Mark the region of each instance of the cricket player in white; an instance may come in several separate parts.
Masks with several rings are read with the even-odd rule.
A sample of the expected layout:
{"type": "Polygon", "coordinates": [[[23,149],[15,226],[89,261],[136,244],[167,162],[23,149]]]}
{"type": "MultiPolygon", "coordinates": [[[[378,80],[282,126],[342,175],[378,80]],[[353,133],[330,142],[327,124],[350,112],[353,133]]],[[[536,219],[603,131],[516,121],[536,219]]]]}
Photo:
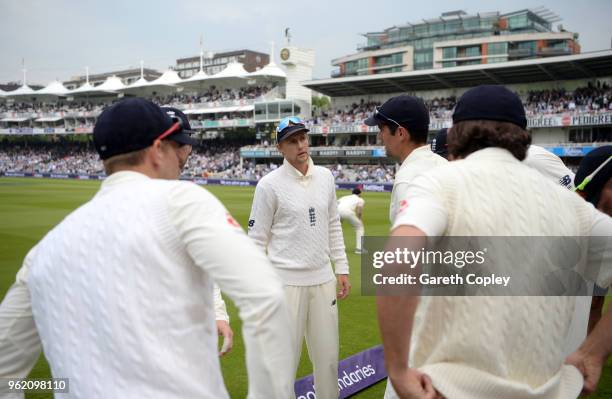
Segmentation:
{"type": "Polygon", "coordinates": [[[231,298],[240,310],[245,341],[250,398],[290,398],[293,392],[293,377],[288,370],[293,363],[291,356],[292,340],[284,332],[289,324],[282,283],[266,258],[246,235],[220,202],[210,193],[193,183],[176,181],[190,153],[193,139],[188,136],[188,124],[182,118],[172,119],[156,105],[144,99],[134,98],[121,101],[108,108],[99,116],[94,129],[94,141],[108,176],[92,199],[69,215],[42,239],[29,254],[0,312],[0,372],[23,373],[31,357],[40,350],[39,338],[54,376],[69,378],[70,398],[133,398],[137,397],[176,398],[228,398],[218,359],[213,281],[231,298]]]}
{"type": "MultiPolygon", "coordinates": [[[[393,225],[397,216],[407,205],[403,200],[407,189],[416,176],[440,165],[446,164],[448,160],[433,152],[427,143],[427,138],[429,126],[429,112],[423,101],[419,98],[407,95],[402,95],[392,98],[376,109],[373,115],[365,120],[365,124],[379,127],[379,137],[384,144],[387,156],[397,159],[401,162],[400,168],[396,174],[392,194],[389,213],[391,225],[393,225]]],[[[384,399],[390,399],[398,397],[389,381],[387,384],[384,399]]]]}
{"type": "Polygon", "coordinates": [[[347,221],[355,230],[356,238],[355,253],[361,254],[362,250],[362,238],[364,234],[363,213],[363,209],[366,201],[361,196],[361,191],[359,188],[355,188],[350,195],[344,196],[338,199],[338,211],[341,219],[347,221]]]}
{"type": "Polygon", "coordinates": [[[277,147],[284,157],[283,165],[261,179],[256,188],[249,223],[248,234],[267,254],[285,286],[286,301],[292,323],[291,330],[294,335],[294,376],[298,365],[304,337],[313,366],[316,396],[320,399],[338,398],[338,361],[339,351],[337,298],[342,299],[349,295],[350,287],[348,276],[349,271],[340,220],[337,209],[334,178],[328,169],[314,165],[309,155],[308,130],[298,117],[290,117],[282,120],[277,129],[277,147]],[[335,276],[331,266],[333,261],[335,268],[335,276]]]}
{"type": "Polygon", "coordinates": [[[401,95],[392,98],[376,109],[373,115],[364,121],[366,125],[379,127],[379,137],[384,144],[387,156],[398,160],[402,163],[396,174],[392,194],[389,213],[391,225],[393,225],[396,217],[403,205],[401,201],[410,182],[419,174],[447,163],[446,159],[432,152],[430,146],[426,144],[429,125],[429,112],[422,100],[419,98],[407,95],[401,95]]]}

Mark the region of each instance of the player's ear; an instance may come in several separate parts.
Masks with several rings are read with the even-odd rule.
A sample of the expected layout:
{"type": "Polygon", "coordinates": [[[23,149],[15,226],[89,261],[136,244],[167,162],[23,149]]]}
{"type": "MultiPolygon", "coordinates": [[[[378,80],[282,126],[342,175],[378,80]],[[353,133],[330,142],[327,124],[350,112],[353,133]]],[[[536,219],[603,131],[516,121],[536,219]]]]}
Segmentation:
{"type": "Polygon", "coordinates": [[[148,148],[147,157],[152,164],[156,166],[160,165],[162,163],[163,155],[164,147],[163,149],[163,144],[161,140],[155,140],[152,145],[148,148]]]}
{"type": "Polygon", "coordinates": [[[401,126],[399,128],[398,126],[398,131],[401,137],[407,141],[410,141],[411,137],[410,133],[405,127],[401,126]]]}

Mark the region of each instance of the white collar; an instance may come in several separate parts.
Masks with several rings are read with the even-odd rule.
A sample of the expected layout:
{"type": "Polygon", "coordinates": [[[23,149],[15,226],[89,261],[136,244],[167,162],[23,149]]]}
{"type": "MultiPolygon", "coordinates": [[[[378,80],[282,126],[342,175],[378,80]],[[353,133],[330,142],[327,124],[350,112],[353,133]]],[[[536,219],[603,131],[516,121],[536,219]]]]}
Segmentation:
{"type": "Polygon", "coordinates": [[[408,164],[417,160],[423,155],[428,152],[432,152],[430,146],[427,144],[421,146],[416,148],[405,158],[400,167],[400,168],[404,168],[408,164]]]}
{"type": "Polygon", "coordinates": [[[303,174],[292,165],[285,159],[284,158],[283,165],[289,174],[294,177],[300,179],[312,177],[313,173],[314,165],[314,161],[313,163],[312,158],[309,157],[308,162],[308,167],[307,171],[305,175],[303,174]]]}

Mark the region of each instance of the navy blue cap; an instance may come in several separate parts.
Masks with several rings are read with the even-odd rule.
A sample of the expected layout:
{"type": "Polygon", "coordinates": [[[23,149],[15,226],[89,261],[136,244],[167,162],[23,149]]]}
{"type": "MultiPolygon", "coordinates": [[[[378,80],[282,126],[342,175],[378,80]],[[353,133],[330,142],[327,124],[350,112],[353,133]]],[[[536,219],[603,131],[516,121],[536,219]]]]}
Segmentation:
{"type": "Polygon", "coordinates": [[[170,116],[172,120],[180,122],[182,129],[176,133],[171,134],[168,139],[172,140],[181,144],[194,145],[198,144],[198,140],[190,136],[194,132],[191,127],[188,117],[180,110],[176,108],[172,107],[165,106],[160,108],[170,116]]]}
{"type": "Polygon", "coordinates": [[[432,141],[431,146],[431,151],[447,159],[448,157],[448,150],[447,137],[448,129],[444,128],[438,131],[432,141]]]}
{"type": "Polygon", "coordinates": [[[452,115],[453,123],[470,120],[489,120],[513,123],[526,130],[527,122],[525,111],[522,103],[518,95],[501,85],[482,85],[473,88],[465,92],[458,101],[452,115]]]}
{"type": "MultiPolygon", "coordinates": [[[[583,181],[612,156],[612,145],[597,147],[585,155],[580,164],[574,179],[574,184],[577,188],[583,181]]],[[[612,162],[608,162],[605,166],[596,173],[586,184],[582,190],[586,195],[586,200],[597,207],[603,188],[612,177],[612,162]]]]}
{"type": "Polygon", "coordinates": [[[279,123],[276,129],[277,137],[277,143],[279,143],[291,136],[297,133],[302,132],[309,132],[309,129],[307,129],[304,122],[301,118],[294,116],[290,116],[282,119],[279,123]]]}
{"type": "MultiPolygon", "coordinates": [[[[176,122],[156,104],[141,98],[129,98],[114,104],[102,112],[97,119],[93,133],[94,145],[102,160],[108,159],[113,156],[140,150],[151,146],[157,138],[173,126],[176,122]]],[[[181,133],[181,129],[177,129],[176,133],[171,134],[167,139],[174,139],[177,134],[181,133]]]]}
{"type": "Polygon", "coordinates": [[[387,100],[384,104],[377,108],[371,117],[367,118],[364,123],[369,126],[376,126],[380,123],[400,125],[415,133],[426,133],[429,128],[429,112],[422,99],[417,97],[406,95],[400,95],[387,100]]]}

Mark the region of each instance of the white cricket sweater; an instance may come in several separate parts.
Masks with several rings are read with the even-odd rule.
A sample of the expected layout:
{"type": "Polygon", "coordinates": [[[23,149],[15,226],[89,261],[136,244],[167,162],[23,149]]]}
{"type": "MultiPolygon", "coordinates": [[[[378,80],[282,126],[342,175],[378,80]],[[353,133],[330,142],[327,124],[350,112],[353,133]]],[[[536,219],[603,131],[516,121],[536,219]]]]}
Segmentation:
{"type": "Polygon", "coordinates": [[[292,375],[291,339],[284,333],[288,320],[281,282],[266,258],[246,235],[216,198],[204,189],[192,183],[152,179],[136,172],[118,172],[108,177],[94,198],[69,215],[38,244],[27,276],[23,276],[30,292],[34,318],[53,376],[70,378],[70,395],[74,398],[228,398],[219,366],[213,297],[213,279],[237,306],[243,323],[249,379],[249,398],[286,398],[293,392],[292,375]]]}
{"type": "Polygon", "coordinates": [[[357,208],[361,208],[365,205],[365,200],[358,195],[354,194],[350,194],[352,195],[347,195],[342,197],[338,199],[338,211],[342,214],[356,214],[357,208]]]}
{"type": "Polygon", "coordinates": [[[430,145],[424,145],[413,150],[404,160],[395,176],[390,205],[389,214],[391,225],[393,225],[398,213],[401,208],[400,203],[410,182],[418,175],[441,165],[448,163],[446,159],[431,151],[430,145]]]}
{"type": "MultiPolygon", "coordinates": [[[[412,333],[410,364],[431,376],[436,389],[449,399],[515,399],[519,398],[560,399],[576,398],[582,388],[582,376],[575,367],[564,365],[564,345],[574,306],[575,297],[422,297],[416,313],[412,333]]],[[[419,225],[419,219],[426,223],[418,204],[435,203],[434,210],[440,204],[445,215],[441,234],[448,236],[590,236],[595,212],[592,207],[576,194],[552,182],[542,179],[541,175],[516,159],[508,151],[498,148],[489,148],[473,153],[463,160],[452,162],[417,177],[407,192],[407,206],[398,216],[396,225],[419,225]]]]}
{"type": "Polygon", "coordinates": [[[348,274],[349,270],[335,194],[335,182],[332,174],[328,169],[314,165],[310,158],[307,172],[305,176],[285,160],[282,166],[263,177],[259,182],[255,191],[249,223],[248,234],[264,252],[267,248],[268,257],[286,285],[307,286],[322,284],[335,278],[331,266],[331,261],[335,262],[335,274],[348,274]]]}

